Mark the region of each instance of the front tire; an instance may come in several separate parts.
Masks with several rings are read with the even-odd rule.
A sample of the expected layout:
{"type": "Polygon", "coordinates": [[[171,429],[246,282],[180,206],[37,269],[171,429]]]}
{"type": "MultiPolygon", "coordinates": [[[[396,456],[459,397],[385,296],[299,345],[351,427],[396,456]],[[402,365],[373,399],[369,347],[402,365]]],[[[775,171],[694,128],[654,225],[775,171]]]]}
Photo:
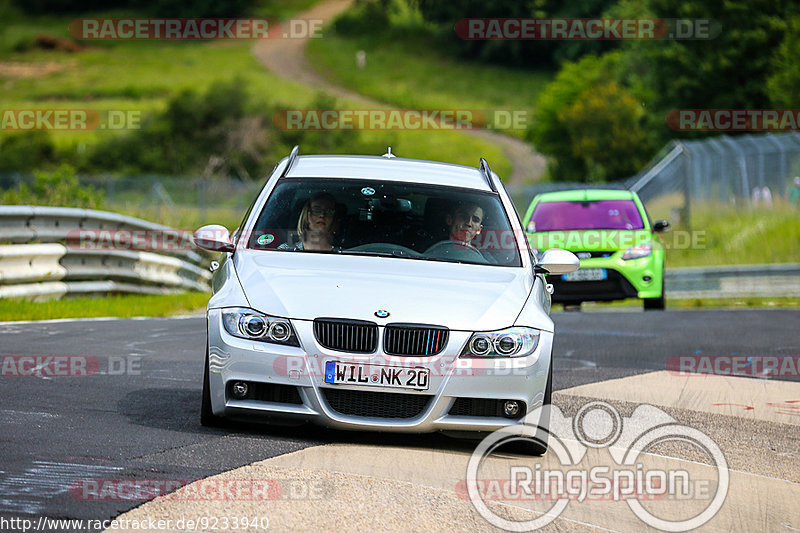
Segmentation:
{"type": "Polygon", "coordinates": [[[662,273],[662,282],[661,293],[660,297],[656,298],[647,298],[643,300],[644,306],[644,310],[665,310],[665,285],[662,273]]]}
{"type": "Polygon", "coordinates": [[[202,426],[209,427],[221,427],[225,426],[226,420],[222,417],[215,415],[212,410],[210,394],[209,375],[209,351],[207,345],[206,352],[203,379],[200,422],[202,426]]]}
{"type": "Polygon", "coordinates": [[[551,359],[541,411],[541,417],[537,424],[536,436],[535,439],[516,440],[508,445],[508,450],[522,455],[541,456],[547,452],[550,420],[550,408],[552,401],[552,383],[553,363],[551,359]]]}

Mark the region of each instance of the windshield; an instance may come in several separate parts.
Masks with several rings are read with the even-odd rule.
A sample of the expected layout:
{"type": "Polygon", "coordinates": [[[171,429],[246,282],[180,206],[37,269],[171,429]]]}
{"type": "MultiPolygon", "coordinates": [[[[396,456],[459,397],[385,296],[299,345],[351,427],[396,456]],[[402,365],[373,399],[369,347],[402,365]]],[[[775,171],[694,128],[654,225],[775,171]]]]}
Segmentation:
{"type": "Polygon", "coordinates": [[[521,266],[521,259],[515,237],[498,195],[457,188],[378,180],[282,178],[270,195],[247,242],[248,248],[278,252],[321,252],[354,255],[370,255],[409,259],[507,266],[521,266]]]}
{"type": "Polygon", "coordinates": [[[551,201],[538,203],[531,218],[533,226],[530,231],[540,232],[566,230],[612,229],[617,230],[624,229],[631,230],[644,229],[644,224],[636,203],[632,200],[600,200],[596,201],[551,201]]]}

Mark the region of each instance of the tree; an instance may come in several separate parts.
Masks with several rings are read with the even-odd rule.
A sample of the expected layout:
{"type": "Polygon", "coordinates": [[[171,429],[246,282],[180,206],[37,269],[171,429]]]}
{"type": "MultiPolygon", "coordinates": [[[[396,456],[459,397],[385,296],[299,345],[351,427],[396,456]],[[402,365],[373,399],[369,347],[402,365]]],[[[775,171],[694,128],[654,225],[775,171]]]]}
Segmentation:
{"type": "Polygon", "coordinates": [[[621,55],[618,51],[599,56],[589,55],[574,63],[568,62],[541,94],[536,106],[536,114],[528,137],[541,152],[556,159],[548,168],[552,178],[559,181],[602,181],[606,177],[622,177],[637,170],[639,162],[647,160],[652,151],[652,143],[644,130],[645,111],[640,100],[618,83],[621,55]]]}
{"type": "Polygon", "coordinates": [[[767,88],[769,99],[774,107],[794,107],[800,103],[800,70],[797,66],[797,59],[800,55],[800,15],[795,15],[787,21],[787,29],[783,41],[773,55],[772,64],[772,73],[767,82],[767,88]]]}
{"type": "Polygon", "coordinates": [[[581,162],[586,170],[585,180],[594,182],[625,178],[637,172],[646,162],[652,148],[643,127],[644,109],[636,99],[616,82],[610,81],[586,89],[572,104],[567,106],[558,113],[559,118],[564,124],[569,136],[571,147],[571,156],[581,162]]]}
{"type": "MultiPolygon", "coordinates": [[[[796,2],[783,0],[728,0],[721,2],[710,0],[679,1],[675,0],[649,0],[646,8],[656,16],[686,19],[713,19],[720,27],[720,34],[713,39],[640,41],[627,43],[625,50],[628,65],[642,77],[641,83],[651,92],[652,100],[648,103],[660,117],[661,124],[666,113],[673,109],[710,108],[764,108],[769,106],[770,100],[765,89],[765,80],[772,71],[773,53],[782,41],[786,30],[784,19],[800,9],[796,2]]],[[[664,126],[663,133],[672,135],[664,126]]]]}

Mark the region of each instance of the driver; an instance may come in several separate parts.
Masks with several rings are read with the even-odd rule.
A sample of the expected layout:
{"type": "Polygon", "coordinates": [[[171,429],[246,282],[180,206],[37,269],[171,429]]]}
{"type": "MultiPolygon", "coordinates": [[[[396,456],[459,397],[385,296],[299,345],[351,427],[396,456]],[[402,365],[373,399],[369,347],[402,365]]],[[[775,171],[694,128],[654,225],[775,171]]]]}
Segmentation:
{"type": "Polygon", "coordinates": [[[292,248],[287,242],[278,246],[278,250],[309,251],[337,251],[332,242],[338,227],[336,204],[335,198],[330,193],[318,193],[309,199],[302,208],[297,225],[297,231],[301,241],[292,248]]]}
{"type": "Polygon", "coordinates": [[[449,229],[450,234],[449,239],[469,246],[478,234],[479,235],[483,227],[484,211],[480,206],[474,203],[460,203],[447,215],[445,221],[449,229]]]}

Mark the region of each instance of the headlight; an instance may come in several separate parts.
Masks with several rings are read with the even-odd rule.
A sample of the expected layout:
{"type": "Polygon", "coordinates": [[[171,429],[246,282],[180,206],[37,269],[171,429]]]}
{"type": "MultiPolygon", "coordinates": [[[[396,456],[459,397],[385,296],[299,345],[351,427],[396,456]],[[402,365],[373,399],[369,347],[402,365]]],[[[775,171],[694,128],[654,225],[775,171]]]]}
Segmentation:
{"type": "Polygon", "coordinates": [[[472,335],[460,355],[464,357],[521,357],[529,355],[534,352],[538,344],[540,331],[534,328],[522,327],[513,327],[508,329],[492,332],[477,332],[472,335]]]}
{"type": "Polygon", "coordinates": [[[297,337],[289,321],[284,318],[272,317],[247,308],[230,308],[222,310],[222,321],[225,329],[229,334],[241,338],[284,345],[299,346],[297,337]]]}
{"type": "Polygon", "coordinates": [[[651,255],[652,251],[652,246],[649,242],[645,244],[633,245],[627,249],[624,253],[622,257],[623,260],[637,259],[651,255]]]}

